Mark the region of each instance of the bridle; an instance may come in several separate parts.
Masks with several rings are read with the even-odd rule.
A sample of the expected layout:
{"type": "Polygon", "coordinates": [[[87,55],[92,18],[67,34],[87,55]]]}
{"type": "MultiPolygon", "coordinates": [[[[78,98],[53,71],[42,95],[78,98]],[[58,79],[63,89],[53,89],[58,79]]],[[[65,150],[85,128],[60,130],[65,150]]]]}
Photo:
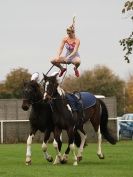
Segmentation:
{"type": "Polygon", "coordinates": [[[42,102],[43,100],[43,98],[40,99],[36,101],[34,101],[31,99],[25,99],[24,97],[23,101],[27,101],[28,102],[32,105],[34,105],[42,102]]]}
{"type": "MultiPolygon", "coordinates": [[[[46,87],[48,86],[45,87],[45,86],[44,85],[45,91],[44,92],[44,96],[46,92],[46,99],[49,99],[50,101],[55,100],[60,100],[65,99],[63,93],[62,89],[61,92],[62,92],[61,96],[62,94],[61,98],[59,98],[53,94],[55,94],[55,88],[57,92],[59,95],[58,90],[58,88],[56,86],[57,83],[53,83],[53,86],[50,88],[52,89],[50,94],[46,87]]],[[[47,83],[43,84],[45,85],[47,83]]]]}
{"type": "Polygon", "coordinates": [[[53,83],[51,88],[51,90],[52,88],[51,93],[47,90],[47,84],[46,86],[47,82],[46,82],[43,84],[44,88],[44,97],[46,94],[46,98],[50,99],[48,100],[53,100],[57,98],[55,96],[54,98],[55,88],[57,89],[56,87],[56,83],[53,83]]]}
{"type": "MultiPolygon", "coordinates": [[[[43,100],[43,93],[42,95],[41,91],[40,89],[39,98],[36,97],[31,94],[30,96],[30,92],[26,92],[26,89],[24,89],[23,92],[23,101],[27,101],[29,104],[34,105],[42,102],[43,100]]],[[[32,92],[34,92],[33,90],[32,92]]]]}

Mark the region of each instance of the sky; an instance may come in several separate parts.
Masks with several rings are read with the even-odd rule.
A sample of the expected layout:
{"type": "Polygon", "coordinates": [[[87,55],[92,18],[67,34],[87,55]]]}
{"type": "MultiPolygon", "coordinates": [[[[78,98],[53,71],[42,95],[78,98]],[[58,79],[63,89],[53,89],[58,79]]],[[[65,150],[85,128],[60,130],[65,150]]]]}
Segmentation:
{"type": "MultiPolygon", "coordinates": [[[[126,80],[133,71],[133,61],[128,65],[124,59],[124,53],[122,50],[122,46],[119,45],[119,40],[128,36],[132,29],[132,21],[121,13],[125,0],[54,0],[0,0],[0,72],[0,81],[5,80],[7,75],[13,70],[21,67],[27,69],[30,73],[39,72],[41,74],[47,72],[51,66],[50,60],[56,56],[61,41],[64,36],[66,36],[66,29],[72,22],[73,15],[76,15],[76,35],[80,40],[81,44],[80,45],[79,51],[81,58],[80,73],[82,73],[86,70],[90,70],[99,65],[104,65],[113,71],[113,73],[121,78],[126,80]]],[[[73,74],[73,66],[69,64],[67,74],[73,74]]],[[[55,66],[51,71],[58,71],[55,66]]]]}

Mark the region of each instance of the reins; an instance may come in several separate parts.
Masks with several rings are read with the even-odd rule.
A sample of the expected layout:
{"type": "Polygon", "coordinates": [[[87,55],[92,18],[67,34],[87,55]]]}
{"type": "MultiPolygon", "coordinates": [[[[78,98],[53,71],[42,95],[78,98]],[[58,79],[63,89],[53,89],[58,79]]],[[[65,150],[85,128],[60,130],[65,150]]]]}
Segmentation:
{"type": "MultiPolygon", "coordinates": [[[[54,66],[55,65],[52,65],[45,75],[47,76],[48,74],[54,66]]],[[[44,78],[40,81],[40,84],[43,82],[44,78]]]]}
{"type": "MultiPolygon", "coordinates": [[[[66,64],[66,71],[64,75],[60,84],[61,86],[65,78],[67,71],[67,62],[66,64]]],[[[50,71],[51,71],[54,66],[53,64],[48,71],[47,71],[45,75],[47,76],[50,71]]],[[[44,79],[44,77],[40,82],[41,85],[42,83],[44,79]]]]}
{"type": "Polygon", "coordinates": [[[43,101],[43,98],[37,101],[31,102],[31,105],[37,104],[43,101]]]}

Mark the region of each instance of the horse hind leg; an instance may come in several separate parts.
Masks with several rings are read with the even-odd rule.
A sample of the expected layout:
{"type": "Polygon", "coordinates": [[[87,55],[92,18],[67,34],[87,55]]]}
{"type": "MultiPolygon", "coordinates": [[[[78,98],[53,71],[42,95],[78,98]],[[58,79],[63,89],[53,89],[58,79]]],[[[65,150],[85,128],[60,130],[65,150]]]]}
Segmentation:
{"type": "Polygon", "coordinates": [[[97,155],[99,158],[100,159],[104,159],[104,154],[102,152],[101,147],[102,141],[102,137],[100,129],[100,126],[99,126],[97,134],[98,142],[97,155]]]}
{"type": "Polygon", "coordinates": [[[100,126],[100,122],[99,111],[96,111],[99,113],[97,113],[93,116],[92,117],[90,120],[94,129],[97,134],[98,145],[97,150],[97,155],[100,159],[104,159],[104,155],[103,155],[101,147],[102,139],[101,131],[100,128],[101,130],[100,126]]]}
{"type": "Polygon", "coordinates": [[[83,129],[82,130],[78,130],[79,134],[80,134],[81,140],[80,146],[78,150],[77,156],[77,160],[80,161],[82,160],[82,155],[84,146],[87,136],[83,129]]]}

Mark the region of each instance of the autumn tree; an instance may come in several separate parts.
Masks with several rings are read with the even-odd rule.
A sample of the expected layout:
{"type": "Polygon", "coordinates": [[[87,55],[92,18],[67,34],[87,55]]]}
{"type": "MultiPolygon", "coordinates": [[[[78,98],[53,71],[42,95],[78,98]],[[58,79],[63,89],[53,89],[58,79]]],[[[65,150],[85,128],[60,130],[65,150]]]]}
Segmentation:
{"type": "MultiPolygon", "coordinates": [[[[129,55],[133,54],[132,53],[133,45],[133,32],[132,30],[131,35],[130,33],[128,37],[121,40],[120,41],[120,45],[124,46],[123,47],[123,51],[125,51],[125,53],[124,57],[128,64],[130,62],[129,55]]],[[[124,8],[122,10],[123,15],[124,14],[130,11],[131,13],[133,10],[133,1],[127,1],[126,3],[125,1],[124,8]]],[[[130,17],[133,22],[133,12],[130,16],[130,17]]]]}
{"type": "Polygon", "coordinates": [[[126,89],[125,87],[126,91],[127,92],[125,92],[127,96],[126,97],[125,103],[126,105],[126,109],[125,107],[126,112],[133,112],[133,77],[132,73],[129,77],[128,81],[127,82],[126,89]]]}
{"type": "Polygon", "coordinates": [[[0,98],[21,98],[21,93],[23,80],[27,80],[25,79],[29,80],[31,76],[31,75],[28,71],[27,69],[21,68],[17,68],[19,69],[14,69],[8,74],[7,75],[6,79],[4,83],[0,84],[0,98]]]}
{"type": "Polygon", "coordinates": [[[87,91],[92,93],[96,95],[103,95],[107,97],[111,97],[114,96],[117,98],[118,112],[119,115],[123,113],[124,107],[124,98],[123,91],[126,83],[117,76],[108,68],[106,66],[102,66],[98,65],[92,70],[90,70],[84,71],[80,78],[76,78],[72,76],[69,76],[69,77],[65,79],[63,86],[64,89],[71,92],[76,90],[79,91],[87,91]]]}

